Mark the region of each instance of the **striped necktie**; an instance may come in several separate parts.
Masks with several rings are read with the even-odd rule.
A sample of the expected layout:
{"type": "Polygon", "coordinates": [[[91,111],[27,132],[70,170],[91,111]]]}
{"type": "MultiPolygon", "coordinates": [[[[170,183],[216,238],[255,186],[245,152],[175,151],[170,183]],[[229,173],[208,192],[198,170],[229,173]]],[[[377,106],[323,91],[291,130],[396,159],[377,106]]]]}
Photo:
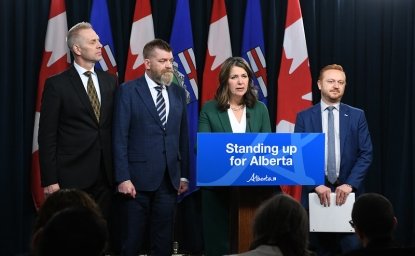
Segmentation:
{"type": "Polygon", "coordinates": [[[162,124],[165,129],[167,119],[166,114],[166,106],[164,98],[162,94],[163,86],[159,85],[154,88],[157,90],[156,104],[156,108],[162,124]]]}

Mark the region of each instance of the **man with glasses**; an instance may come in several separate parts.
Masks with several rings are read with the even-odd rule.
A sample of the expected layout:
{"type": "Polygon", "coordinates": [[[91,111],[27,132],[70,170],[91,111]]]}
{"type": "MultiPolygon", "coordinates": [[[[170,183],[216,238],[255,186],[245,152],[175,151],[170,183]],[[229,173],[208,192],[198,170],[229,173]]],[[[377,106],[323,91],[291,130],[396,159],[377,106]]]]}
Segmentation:
{"type": "Polygon", "coordinates": [[[352,220],[349,222],[355,231],[364,248],[359,250],[353,251],[345,255],[353,256],[374,255],[372,256],[391,255],[395,256],[402,255],[415,255],[415,251],[414,248],[403,248],[393,239],[393,234],[398,222],[395,216],[392,204],[386,197],[376,193],[368,193],[360,196],[353,205],[352,216],[352,220]]]}
{"type": "MultiPolygon", "coordinates": [[[[303,186],[302,197],[302,203],[308,210],[308,194],[314,192],[318,194],[321,204],[330,208],[330,199],[331,193],[335,193],[336,199],[336,205],[343,205],[346,201],[349,194],[354,191],[358,196],[361,192],[364,178],[372,160],[372,144],[364,111],[350,106],[341,102],[346,86],[346,75],[341,65],[333,64],[321,69],[317,84],[321,94],[321,102],[297,114],[295,132],[302,133],[325,133],[325,153],[325,183],[317,186],[303,186]]],[[[310,246],[320,255],[335,255],[359,248],[359,243],[356,237],[352,234],[330,233],[310,233],[310,246]]]]}

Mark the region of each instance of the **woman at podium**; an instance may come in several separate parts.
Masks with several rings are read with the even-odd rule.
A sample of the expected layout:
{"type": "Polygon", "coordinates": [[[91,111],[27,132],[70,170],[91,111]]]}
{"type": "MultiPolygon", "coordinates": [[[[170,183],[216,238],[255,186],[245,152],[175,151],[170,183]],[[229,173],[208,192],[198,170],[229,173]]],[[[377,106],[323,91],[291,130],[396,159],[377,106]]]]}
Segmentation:
{"type": "MultiPolygon", "coordinates": [[[[258,132],[271,132],[271,128],[269,116],[267,108],[264,103],[260,102],[257,97],[257,92],[253,83],[253,79],[254,75],[247,62],[242,57],[230,57],[222,64],[219,76],[219,86],[216,91],[214,99],[205,103],[200,113],[199,122],[199,132],[224,132],[235,133],[258,132]]],[[[201,189],[202,199],[202,209],[203,231],[205,246],[205,255],[211,256],[230,254],[231,245],[230,213],[231,197],[230,189],[227,187],[205,187],[201,189]]]]}

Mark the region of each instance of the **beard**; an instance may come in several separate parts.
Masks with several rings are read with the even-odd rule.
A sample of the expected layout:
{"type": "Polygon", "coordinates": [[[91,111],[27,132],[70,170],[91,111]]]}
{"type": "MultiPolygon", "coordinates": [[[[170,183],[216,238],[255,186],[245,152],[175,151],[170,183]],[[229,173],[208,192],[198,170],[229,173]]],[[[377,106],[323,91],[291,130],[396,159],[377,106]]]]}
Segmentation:
{"type": "Polygon", "coordinates": [[[173,72],[171,71],[166,71],[161,74],[160,79],[161,84],[162,84],[166,86],[172,85],[171,84],[173,80],[173,72]]]}
{"type": "Polygon", "coordinates": [[[159,84],[161,84],[165,86],[170,86],[173,80],[173,71],[169,70],[163,70],[159,72],[150,70],[148,70],[149,72],[147,73],[153,81],[154,81],[159,84]]]}

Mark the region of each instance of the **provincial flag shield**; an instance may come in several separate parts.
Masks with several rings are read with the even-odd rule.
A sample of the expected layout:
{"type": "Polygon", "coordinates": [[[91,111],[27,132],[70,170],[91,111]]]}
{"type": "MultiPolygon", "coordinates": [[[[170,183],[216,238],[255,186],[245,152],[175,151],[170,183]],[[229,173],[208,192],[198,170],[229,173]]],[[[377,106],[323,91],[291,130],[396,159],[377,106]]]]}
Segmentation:
{"type": "Polygon", "coordinates": [[[194,150],[196,146],[196,137],[198,125],[198,118],[199,106],[198,97],[199,92],[195,57],[193,49],[193,40],[189,4],[189,0],[177,0],[176,10],[170,43],[173,50],[173,55],[175,60],[174,65],[174,71],[177,84],[186,90],[187,100],[187,110],[189,134],[189,147],[190,151],[189,164],[190,175],[189,180],[189,189],[182,197],[189,194],[197,189],[196,184],[196,154],[194,150]]]}
{"type": "Polygon", "coordinates": [[[115,53],[109,14],[106,0],[93,0],[90,18],[90,22],[97,34],[99,35],[102,46],[102,59],[96,63],[95,67],[97,68],[115,75],[118,75],[117,65],[115,59],[115,53]]]}
{"type": "Polygon", "coordinates": [[[255,75],[254,80],[254,84],[258,92],[258,97],[260,101],[267,103],[267,98],[268,94],[267,87],[267,76],[266,61],[264,55],[265,49],[264,44],[262,22],[262,18],[260,2],[257,0],[248,0],[246,8],[244,30],[243,35],[242,52],[242,56],[250,65],[255,75]]]}

